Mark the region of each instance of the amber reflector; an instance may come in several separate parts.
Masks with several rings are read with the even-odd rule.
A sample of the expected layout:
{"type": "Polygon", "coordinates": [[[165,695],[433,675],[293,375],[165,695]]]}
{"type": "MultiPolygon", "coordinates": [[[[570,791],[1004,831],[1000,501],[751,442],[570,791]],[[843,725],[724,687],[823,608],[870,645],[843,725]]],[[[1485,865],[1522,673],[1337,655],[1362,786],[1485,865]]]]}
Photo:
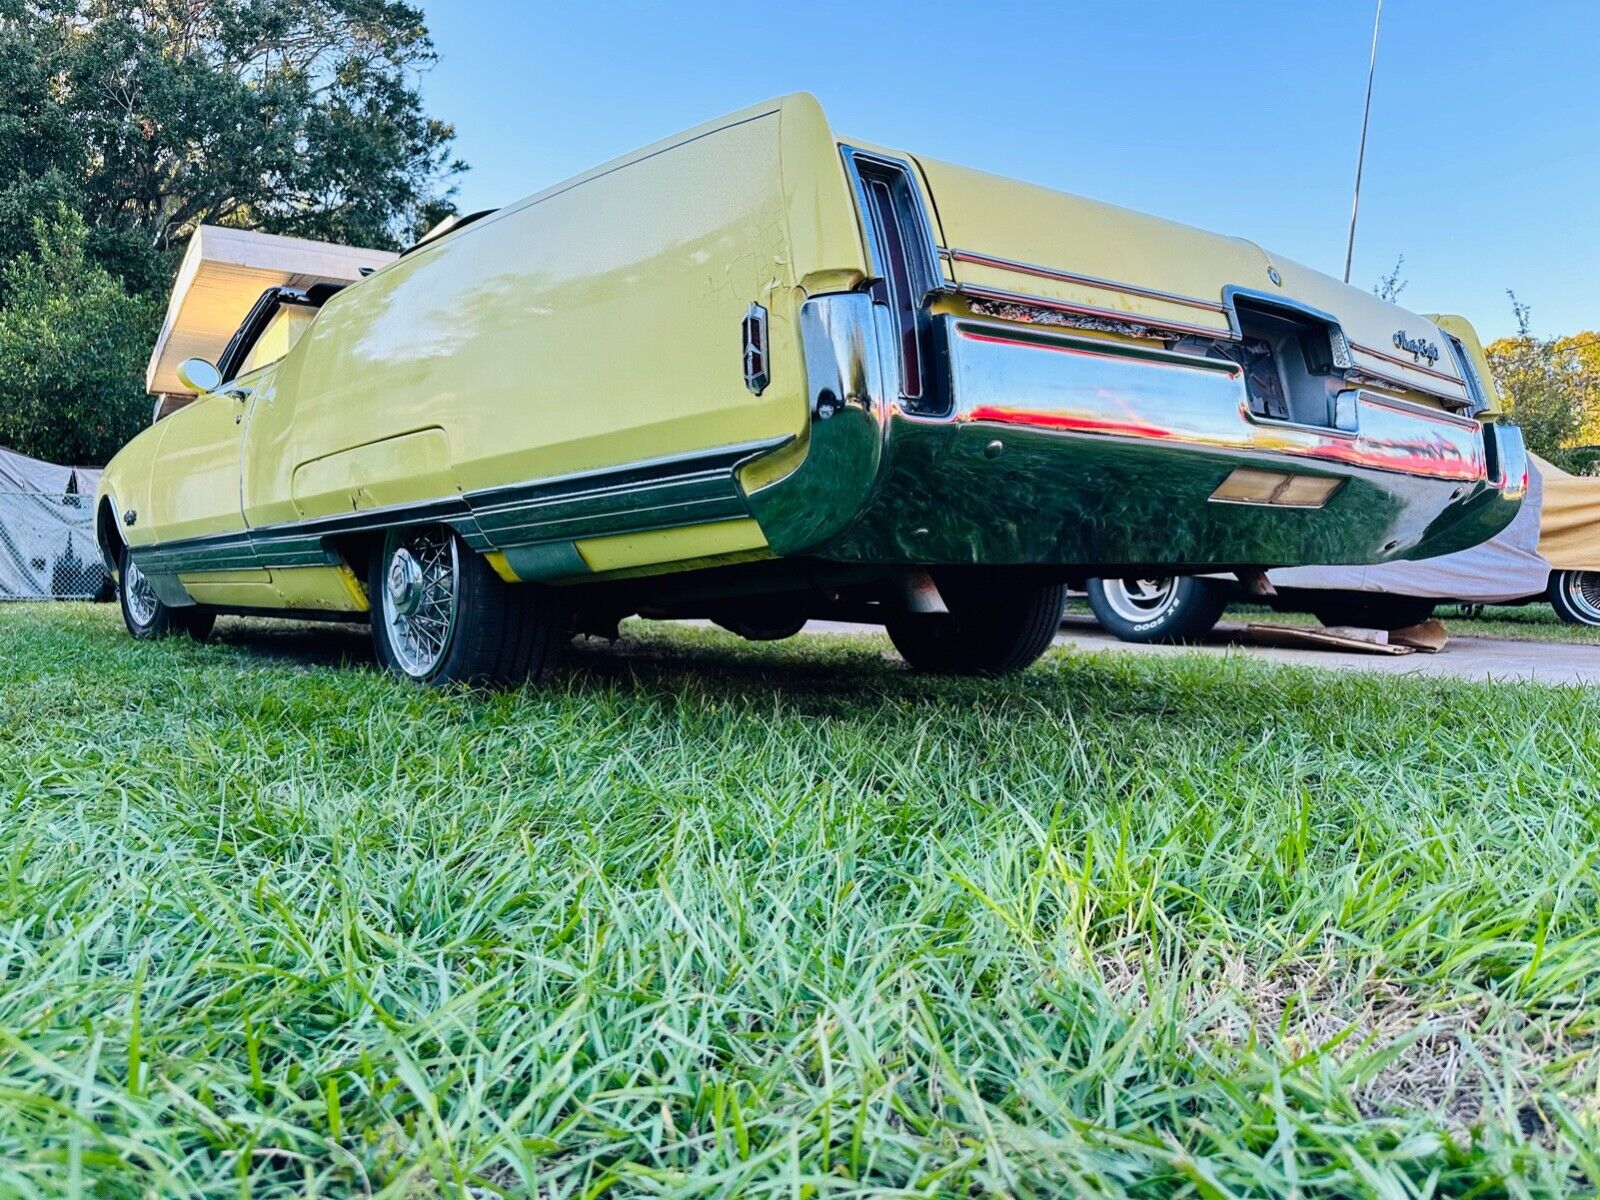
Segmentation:
{"type": "Polygon", "coordinates": [[[1247,468],[1237,468],[1211,494],[1210,500],[1220,502],[1314,508],[1323,507],[1343,480],[1316,476],[1291,474],[1247,468]]]}

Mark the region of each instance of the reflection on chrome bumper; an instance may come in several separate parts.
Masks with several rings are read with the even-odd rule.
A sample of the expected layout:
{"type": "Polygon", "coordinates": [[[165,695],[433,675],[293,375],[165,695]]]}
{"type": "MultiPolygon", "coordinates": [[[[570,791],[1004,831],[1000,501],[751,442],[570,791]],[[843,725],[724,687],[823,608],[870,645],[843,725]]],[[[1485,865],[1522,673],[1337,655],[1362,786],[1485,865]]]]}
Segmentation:
{"type": "Polygon", "coordinates": [[[1518,431],[1352,388],[1334,397],[1338,428],[1259,419],[1250,410],[1243,378],[1236,364],[1056,330],[941,316],[937,322],[948,405],[940,419],[908,415],[893,404],[877,311],[865,294],[814,297],[802,310],[802,330],[815,414],[806,461],[793,475],[750,496],[751,507],[778,552],[874,562],[1188,566],[1362,563],[1446,553],[1479,543],[1509,523],[1526,488],[1526,460],[1518,431]]]}

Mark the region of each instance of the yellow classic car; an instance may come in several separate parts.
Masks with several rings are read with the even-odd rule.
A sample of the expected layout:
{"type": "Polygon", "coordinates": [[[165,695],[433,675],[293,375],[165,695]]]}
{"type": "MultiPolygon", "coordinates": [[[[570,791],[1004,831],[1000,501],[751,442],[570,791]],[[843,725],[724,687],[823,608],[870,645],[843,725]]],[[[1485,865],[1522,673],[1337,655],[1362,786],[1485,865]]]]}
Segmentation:
{"type": "Polygon", "coordinates": [[[1269,565],[1373,561],[1446,553],[1493,535],[1515,514],[1527,472],[1518,431],[1497,421],[1480,346],[1463,322],[1425,319],[1254,246],[1108,205],[836,136],[815,99],[802,93],[755,106],[630,154],[501,209],[459,220],[351,284],[268,288],[215,363],[190,359],[179,374],[199,397],[134,438],[103,474],[97,532],[133,636],[205,632],[219,611],[369,620],[381,661],[419,682],[504,681],[547,673],[574,632],[611,633],[626,615],[712,619],[752,639],[788,636],[813,617],[879,622],[915,668],[989,675],[1027,666],[1049,645],[1069,582],[1135,570],[1257,572],[1269,565]]]}

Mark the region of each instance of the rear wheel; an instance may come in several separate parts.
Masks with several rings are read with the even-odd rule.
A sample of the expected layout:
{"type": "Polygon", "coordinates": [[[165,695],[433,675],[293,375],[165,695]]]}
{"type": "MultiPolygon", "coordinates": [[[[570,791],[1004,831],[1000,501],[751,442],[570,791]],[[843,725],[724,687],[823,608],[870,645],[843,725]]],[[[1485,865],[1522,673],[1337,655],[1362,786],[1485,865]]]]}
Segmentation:
{"type": "Polygon", "coordinates": [[[1320,594],[1310,602],[1310,610],[1322,625],[1330,627],[1342,626],[1393,631],[1422,623],[1432,616],[1437,603],[1435,599],[1391,594],[1350,592],[1320,594]]]}
{"type": "Polygon", "coordinates": [[[204,641],[214,627],[215,613],[196,606],[168,606],[160,600],[149,581],[134,562],[126,547],[120,554],[117,593],[124,622],[131,636],[138,640],[155,640],[184,633],[198,641],[204,641]]]}
{"type": "Polygon", "coordinates": [[[391,531],[372,560],[369,576],[373,636],[379,662],[402,676],[427,685],[457,683],[501,685],[548,676],[558,664],[568,638],[566,606],[554,592],[530,584],[508,585],[453,531],[443,526],[391,531]]]}
{"type": "Polygon", "coordinates": [[[939,588],[950,612],[941,614],[900,613],[886,622],[886,631],[897,650],[914,669],[930,673],[993,676],[1020,670],[1034,663],[1050,644],[1058,628],[1067,590],[1063,584],[998,586],[989,588],[941,584],[939,588]]]}
{"type": "Polygon", "coordinates": [[[1590,626],[1600,626],[1600,572],[1565,570],[1558,570],[1551,573],[1547,596],[1553,609],[1563,622],[1590,626]]]}
{"type": "Polygon", "coordinates": [[[1220,581],[1187,576],[1144,578],[1090,578],[1085,585],[1089,603],[1098,623],[1121,640],[1138,643],[1177,643],[1201,638],[1211,631],[1226,609],[1230,598],[1227,586],[1220,581]]]}

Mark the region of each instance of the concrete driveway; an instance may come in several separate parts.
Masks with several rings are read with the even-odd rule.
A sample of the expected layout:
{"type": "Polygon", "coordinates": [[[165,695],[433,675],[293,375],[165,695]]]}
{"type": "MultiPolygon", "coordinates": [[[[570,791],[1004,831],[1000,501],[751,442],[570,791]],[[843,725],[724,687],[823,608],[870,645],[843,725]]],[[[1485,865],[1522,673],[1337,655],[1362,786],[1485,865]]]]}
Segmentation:
{"type": "MultiPolygon", "coordinates": [[[[1083,650],[1163,655],[1193,653],[1212,655],[1241,655],[1287,664],[1388,674],[1593,686],[1600,685],[1600,646],[1453,636],[1440,652],[1393,656],[1240,644],[1244,624],[1221,622],[1205,643],[1185,646],[1139,645],[1118,641],[1087,615],[1068,614],[1054,644],[1083,650]]],[[[875,627],[813,620],[806,629],[813,632],[882,632],[875,627]]]]}
{"type": "Polygon", "coordinates": [[[1497,639],[1453,635],[1440,652],[1395,656],[1294,648],[1267,647],[1239,644],[1243,623],[1220,622],[1206,643],[1196,646],[1145,646],[1120,642],[1102,629],[1091,617],[1073,614],[1066,617],[1056,643],[1091,650],[1121,650],[1137,653],[1165,653],[1242,654],[1267,660],[1300,665],[1398,675],[1442,676],[1469,679],[1509,681],[1523,680],[1557,684],[1600,685],[1600,646],[1497,639]]]}

